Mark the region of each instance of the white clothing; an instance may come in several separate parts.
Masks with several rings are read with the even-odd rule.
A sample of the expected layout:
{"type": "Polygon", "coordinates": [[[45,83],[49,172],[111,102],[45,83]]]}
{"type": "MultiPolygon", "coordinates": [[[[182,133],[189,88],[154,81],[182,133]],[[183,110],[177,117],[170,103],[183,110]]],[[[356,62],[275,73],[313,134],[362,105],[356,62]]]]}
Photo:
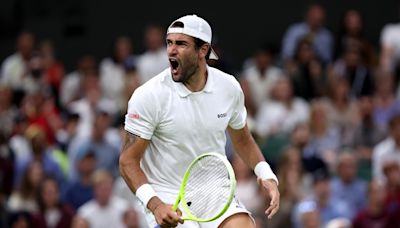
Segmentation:
{"type": "Polygon", "coordinates": [[[116,228],[121,228],[125,227],[123,221],[123,214],[129,207],[128,203],[122,199],[116,197],[112,197],[109,202],[105,207],[101,207],[94,199],[86,203],[79,208],[77,214],[81,217],[85,219],[89,223],[89,227],[103,228],[107,228],[111,227],[116,228]]]}
{"type": "Polygon", "coordinates": [[[198,155],[208,152],[215,152],[225,155],[226,136],[225,131],[228,125],[234,129],[242,129],[246,123],[246,110],[244,106],[244,96],[238,81],[232,76],[212,67],[207,67],[208,75],[207,81],[203,90],[198,92],[191,92],[181,83],[177,83],[172,80],[170,68],[168,68],[140,87],[135,90],[128,104],[128,112],[125,118],[125,130],[144,139],[151,140],[150,144],[143,156],[141,163],[141,167],[155,191],[171,192],[177,194],[183,176],[188,166],[198,155]]]}
{"type": "Polygon", "coordinates": [[[81,79],[83,76],[77,71],[75,71],[65,76],[62,82],[60,92],[60,100],[63,105],[68,105],[68,104],[81,96],[82,91],[80,91],[81,85],[81,79]]]}
{"type": "Polygon", "coordinates": [[[125,77],[126,73],[124,68],[122,65],[115,63],[111,58],[105,58],[100,64],[100,84],[105,97],[111,100],[116,103],[119,109],[122,109],[124,100],[123,94],[125,86],[125,77]]]}
{"type": "Polygon", "coordinates": [[[1,69],[1,73],[0,82],[5,84],[9,86],[13,89],[23,89],[24,85],[23,75],[26,70],[27,64],[23,58],[19,53],[16,53],[6,58],[3,63],[1,69]]]}
{"type": "Polygon", "coordinates": [[[27,211],[31,213],[35,213],[38,212],[39,209],[35,199],[29,198],[27,199],[22,197],[18,192],[15,192],[10,195],[10,196],[7,203],[7,210],[10,211],[14,212],[15,211],[27,211]]]}
{"type": "MultiPolygon", "coordinates": [[[[228,209],[222,216],[215,220],[210,222],[204,222],[202,223],[189,220],[184,221],[184,224],[178,224],[177,228],[215,228],[219,226],[225,219],[235,214],[240,213],[247,213],[254,222],[254,218],[252,217],[250,212],[246,209],[240,200],[235,195],[228,209]]],[[[177,195],[166,193],[161,191],[158,195],[163,202],[173,205],[175,203],[177,195]]],[[[160,228],[157,224],[154,216],[151,211],[146,208],[144,211],[149,228],[160,228]]],[[[183,217],[187,215],[179,204],[179,209],[183,212],[183,217]]]]}
{"type": "Polygon", "coordinates": [[[169,64],[167,52],[165,47],[162,47],[155,51],[148,51],[139,56],[137,64],[137,68],[140,78],[142,84],[146,82],[154,76],[156,75],[167,67],[169,66],[169,64]]]}
{"type": "Polygon", "coordinates": [[[250,89],[252,98],[255,105],[257,109],[260,107],[263,102],[267,100],[270,96],[271,90],[276,80],[280,78],[284,74],[280,68],[274,66],[270,66],[265,72],[262,76],[256,66],[251,66],[243,72],[244,79],[248,82],[250,89]]]}
{"type": "Polygon", "coordinates": [[[274,101],[267,101],[262,104],[257,114],[256,119],[256,132],[260,137],[265,137],[272,133],[275,133],[275,131],[280,132],[290,133],[294,128],[298,124],[307,122],[309,118],[309,106],[307,102],[300,98],[293,98],[292,104],[290,108],[289,108],[280,102],[274,101]]]}
{"type": "MultiPolygon", "coordinates": [[[[394,54],[392,63],[398,63],[400,60],[400,23],[396,23],[398,24],[389,24],[384,26],[381,33],[381,46],[384,47],[388,47],[393,48],[394,54]]],[[[395,67],[393,66],[389,66],[393,68],[395,67]]]]}
{"type": "Polygon", "coordinates": [[[384,174],[383,173],[383,169],[386,162],[396,162],[400,165],[400,149],[396,144],[393,138],[389,137],[384,140],[378,144],[377,144],[373,150],[372,164],[373,166],[373,178],[381,182],[385,182],[386,179],[384,174]]]}

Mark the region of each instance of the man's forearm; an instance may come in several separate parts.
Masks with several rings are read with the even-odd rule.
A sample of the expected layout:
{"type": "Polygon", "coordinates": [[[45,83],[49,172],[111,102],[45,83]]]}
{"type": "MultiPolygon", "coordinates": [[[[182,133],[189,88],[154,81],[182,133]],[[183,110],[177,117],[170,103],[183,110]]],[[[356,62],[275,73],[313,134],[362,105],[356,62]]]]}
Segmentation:
{"type": "MultiPolygon", "coordinates": [[[[140,167],[140,161],[149,143],[149,141],[140,138],[128,132],[126,132],[124,139],[124,143],[119,162],[120,166],[120,173],[130,189],[140,198],[140,193],[138,196],[138,190],[141,186],[145,186],[148,182],[146,175],[140,167]]],[[[146,206],[151,210],[157,207],[160,201],[157,197],[151,197],[150,193],[146,191],[142,192],[144,193],[144,197],[148,202],[146,206]],[[155,201],[153,198],[157,198],[155,201]]],[[[143,200],[143,196],[141,200],[144,204],[143,200]]],[[[150,186],[147,187],[152,190],[150,186]]]]}
{"type": "Polygon", "coordinates": [[[265,160],[258,146],[254,140],[246,125],[244,129],[237,130],[231,129],[229,129],[229,131],[235,151],[246,164],[252,169],[261,161],[265,160]]]}

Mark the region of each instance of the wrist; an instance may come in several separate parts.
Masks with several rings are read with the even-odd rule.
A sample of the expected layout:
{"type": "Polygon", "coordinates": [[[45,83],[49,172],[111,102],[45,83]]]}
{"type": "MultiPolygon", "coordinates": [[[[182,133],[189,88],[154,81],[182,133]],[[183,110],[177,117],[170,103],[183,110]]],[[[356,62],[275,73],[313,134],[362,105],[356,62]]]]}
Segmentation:
{"type": "Polygon", "coordinates": [[[261,161],[256,165],[254,169],[254,174],[255,172],[256,176],[262,180],[274,180],[278,186],[279,182],[276,176],[273,172],[269,165],[266,161],[261,161]]]}
{"type": "Polygon", "coordinates": [[[153,197],[153,199],[152,197],[148,203],[147,208],[154,214],[157,209],[158,208],[164,203],[157,197],[153,197]]]}
{"type": "MultiPolygon", "coordinates": [[[[153,188],[148,184],[143,184],[137,189],[135,194],[143,204],[146,207],[148,207],[148,205],[152,198],[156,197],[158,199],[157,195],[153,188]]],[[[159,201],[161,201],[160,199],[159,201]]]]}

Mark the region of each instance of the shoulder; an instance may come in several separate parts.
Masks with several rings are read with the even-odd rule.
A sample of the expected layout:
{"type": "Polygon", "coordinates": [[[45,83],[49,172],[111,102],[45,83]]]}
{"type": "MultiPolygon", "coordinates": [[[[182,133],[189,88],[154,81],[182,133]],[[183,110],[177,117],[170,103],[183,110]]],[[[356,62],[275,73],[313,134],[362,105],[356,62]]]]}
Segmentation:
{"type": "Polygon", "coordinates": [[[390,138],[388,138],[384,140],[376,145],[373,150],[373,155],[379,157],[387,153],[387,151],[390,151],[390,147],[394,146],[393,140],[390,138]]]}
{"type": "Polygon", "coordinates": [[[20,57],[19,55],[15,53],[16,54],[13,54],[9,56],[4,60],[2,64],[4,68],[6,66],[7,66],[11,64],[13,64],[17,61],[20,61],[20,57]]]}
{"type": "Polygon", "coordinates": [[[114,206],[115,207],[119,209],[124,210],[128,208],[129,206],[129,204],[123,199],[119,197],[115,196],[112,197],[112,202],[114,206]]]}
{"type": "Polygon", "coordinates": [[[167,89],[169,88],[168,81],[167,83],[168,72],[169,71],[165,70],[160,73],[149,80],[140,86],[134,91],[133,96],[150,97],[154,97],[161,94],[162,93],[167,89]]]}
{"type": "Polygon", "coordinates": [[[95,200],[92,199],[84,204],[80,207],[78,209],[77,214],[83,217],[85,217],[93,213],[93,211],[96,211],[97,209],[98,208],[96,203],[95,200]]]}
{"type": "Polygon", "coordinates": [[[212,67],[208,67],[208,68],[213,76],[213,80],[215,80],[215,86],[219,87],[222,89],[242,90],[241,89],[241,88],[238,80],[232,75],[224,72],[218,69],[212,67]]]}

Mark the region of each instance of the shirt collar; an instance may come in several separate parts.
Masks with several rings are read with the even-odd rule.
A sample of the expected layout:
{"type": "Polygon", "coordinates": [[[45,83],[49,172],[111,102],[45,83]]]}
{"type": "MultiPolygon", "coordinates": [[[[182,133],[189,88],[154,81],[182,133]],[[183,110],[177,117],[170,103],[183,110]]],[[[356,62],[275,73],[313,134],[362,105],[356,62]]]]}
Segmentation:
{"type": "Polygon", "coordinates": [[[177,83],[172,80],[172,76],[170,71],[169,70],[169,75],[176,89],[176,90],[181,97],[186,97],[193,93],[200,93],[204,92],[207,93],[211,93],[214,89],[214,76],[212,72],[211,73],[210,68],[207,64],[207,69],[208,75],[205,87],[201,91],[197,92],[193,92],[188,89],[183,83],[177,83]]]}

